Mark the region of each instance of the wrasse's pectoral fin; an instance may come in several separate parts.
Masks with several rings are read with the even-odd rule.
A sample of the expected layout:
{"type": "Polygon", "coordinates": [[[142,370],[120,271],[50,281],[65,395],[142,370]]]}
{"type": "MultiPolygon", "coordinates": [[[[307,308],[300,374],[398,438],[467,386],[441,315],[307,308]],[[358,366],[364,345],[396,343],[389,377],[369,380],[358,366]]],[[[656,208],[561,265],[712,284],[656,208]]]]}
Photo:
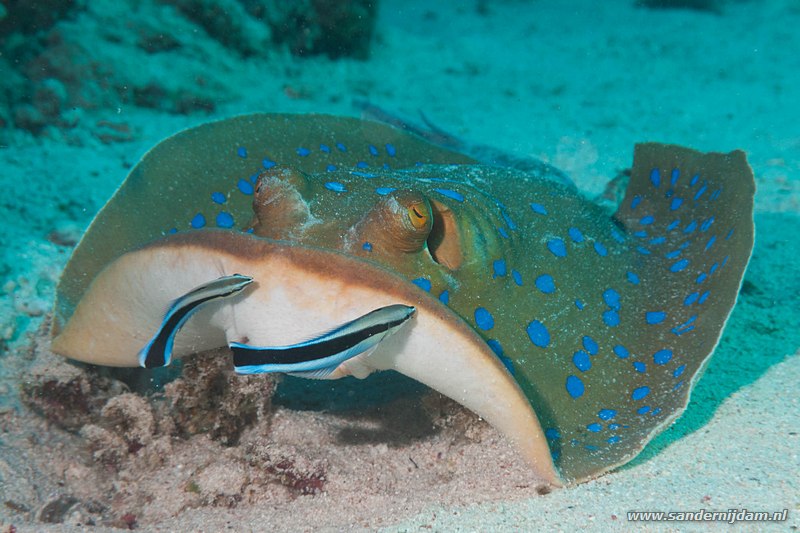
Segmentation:
{"type": "Polygon", "coordinates": [[[232,351],[235,370],[238,374],[282,373],[313,379],[325,379],[344,362],[358,355],[374,349],[382,340],[391,335],[404,325],[415,313],[415,307],[397,304],[380,308],[373,311],[304,342],[280,347],[258,347],[236,342],[228,343],[232,351]]]}
{"type": "Polygon", "coordinates": [[[149,368],[167,366],[171,363],[174,340],[178,332],[190,317],[206,303],[232,296],[240,292],[252,282],[253,278],[238,274],[224,276],[201,285],[172,301],[162,320],[161,326],[157,332],[139,353],[140,367],[149,368]]]}

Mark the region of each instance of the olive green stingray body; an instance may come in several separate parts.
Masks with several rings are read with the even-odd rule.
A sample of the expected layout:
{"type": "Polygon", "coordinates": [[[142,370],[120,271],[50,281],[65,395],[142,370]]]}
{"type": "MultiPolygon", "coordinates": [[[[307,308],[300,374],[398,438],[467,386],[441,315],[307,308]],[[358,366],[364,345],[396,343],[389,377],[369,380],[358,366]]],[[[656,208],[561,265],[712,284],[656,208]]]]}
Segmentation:
{"type": "Polygon", "coordinates": [[[58,334],[98,273],[123,254],[157,239],[210,227],[347,255],[355,270],[362,263],[381,265],[417,291],[426,292],[483,339],[517,382],[537,415],[555,464],[564,481],[579,481],[593,477],[633,458],[652,437],[684,411],[693,384],[716,345],[735,301],[753,244],[753,177],[742,153],[705,154],[669,145],[647,144],[637,146],[632,174],[624,199],[613,216],[571,188],[545,176],[479,164],[464,156],[442,149],[396,129],[371,122],[325,116],[251,115],[200,126],[165,140],[145,156],[94,222],[75,252],[59,285],[54,331],[58,334]]]}

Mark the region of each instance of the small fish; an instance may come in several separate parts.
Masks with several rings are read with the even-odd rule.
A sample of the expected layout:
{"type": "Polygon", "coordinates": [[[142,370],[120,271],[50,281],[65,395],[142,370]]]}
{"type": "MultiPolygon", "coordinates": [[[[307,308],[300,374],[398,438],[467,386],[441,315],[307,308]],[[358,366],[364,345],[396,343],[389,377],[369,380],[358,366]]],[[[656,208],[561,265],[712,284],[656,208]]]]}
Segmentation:
{"type": "Polygon", "coordinates": [[[257,374],[275,372],[281,372],[307,378],[324,379],[342,363],[362,353],[372,350],[385,338],[394,333],[410,319],[416,311],[415,307],[397,304],[377,309],[309,340],[288,346],[274,347],[257,347],[235,342],[230,343],[236,372],[240,374],[257,374]]]}
{"type": "Polygon", "coordinates": [[[170,306],[163,319],[159,330],[139,353],[140,366],[147,368],[166,366],[170,365],[175,336],[194,312],[198,310],[205,303],[237,294],[252,282],[253,278],[238,274],[224,276],[199,286],[171,302],[170,306]]]}

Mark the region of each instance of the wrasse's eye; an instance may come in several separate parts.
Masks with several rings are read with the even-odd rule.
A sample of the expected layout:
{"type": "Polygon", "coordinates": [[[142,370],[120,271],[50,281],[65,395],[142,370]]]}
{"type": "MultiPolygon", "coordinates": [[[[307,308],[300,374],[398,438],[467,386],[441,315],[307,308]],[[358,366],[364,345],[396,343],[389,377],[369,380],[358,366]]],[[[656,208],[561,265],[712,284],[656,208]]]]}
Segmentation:
{"type": "Polygon", "coordinates": [[[413,227],[417,229],[423,229],[428,225],[431,217],[430,209],[426,204],[417,203],[408,207],[408,215],[413,227]]]}

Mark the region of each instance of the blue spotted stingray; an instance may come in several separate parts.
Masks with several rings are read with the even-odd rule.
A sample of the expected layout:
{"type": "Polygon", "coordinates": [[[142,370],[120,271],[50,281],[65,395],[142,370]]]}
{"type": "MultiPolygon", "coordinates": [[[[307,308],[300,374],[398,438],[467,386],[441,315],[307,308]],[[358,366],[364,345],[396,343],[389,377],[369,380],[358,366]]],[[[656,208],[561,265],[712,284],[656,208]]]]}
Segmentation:
{"type": "Polygon", "coordinates": [[[685,409],[692,387],[714,349],[735,301],[753,245],[753,175],[742,152],[703,154],[686,148],[652,143],[636,145],[628,188],[614,214],[586,198],[545,165],[527,171],[479,164],[471,158],[433,145],[416,135],[374,122],[318,115],[249,115],[202,125],[166,139],[145,155],[93,222],[67,266],[59,285],[55,311],[53,351],[79,360],[113,366],[137,366],[138,355],[158,331],[169,305],[210,280],[239,274],[255,280],[234,295],[205,304],[174,334],[174,356],[233,345],[292,346],[382,306],[404,304],[418,310],[408,325],[370,350],[342,363],[327,377],[364,376],[375,370],[394,369],[427,384],[475,411],[508,437],[540,477],[554,486],[589,479],[628,461],[685,409]]]}

